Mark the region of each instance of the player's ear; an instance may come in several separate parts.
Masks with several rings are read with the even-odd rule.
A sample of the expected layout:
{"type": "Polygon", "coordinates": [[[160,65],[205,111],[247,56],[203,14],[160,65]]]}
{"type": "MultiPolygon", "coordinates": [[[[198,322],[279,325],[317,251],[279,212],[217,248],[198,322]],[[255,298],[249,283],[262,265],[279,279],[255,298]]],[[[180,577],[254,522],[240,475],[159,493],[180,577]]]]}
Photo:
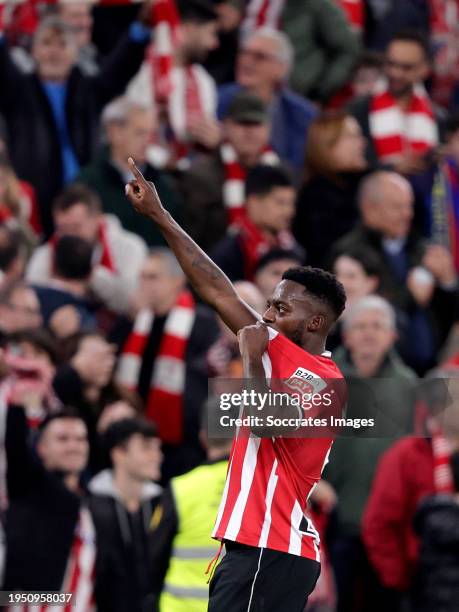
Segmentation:
{"type": "Polygon", "coordinates": [[[315,314],[309,319],[307,329],[311,332],[315,332],[321,329],[323,326],[325,322],[325,316],[322,314],[315,314]]]}

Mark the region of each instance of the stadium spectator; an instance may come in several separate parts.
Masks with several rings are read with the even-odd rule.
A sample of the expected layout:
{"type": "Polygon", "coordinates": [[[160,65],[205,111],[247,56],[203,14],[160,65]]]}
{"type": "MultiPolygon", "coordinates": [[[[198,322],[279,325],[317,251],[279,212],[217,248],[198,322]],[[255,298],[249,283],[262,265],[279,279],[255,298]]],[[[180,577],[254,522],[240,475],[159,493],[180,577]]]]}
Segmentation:
{"type": "Polygon", "coordinates": [[[77,48],[73,29],[56,16],[42,20],[34,36],[32,54],[37,67],[33,74],[25,74],[12,62],[3,36],[0,42],[0,79],[2,83],[0,99],[0,110],[6,119],[8,138],[8,146],[13,164],[20,177],[30,182],[36,190],[38,199],[42,225],[46,235],[50,236],[52,229],[50,203],[62,187],[75,178],[81,165],[89,162],[97,141],[99,114],[103,106],[115,96],[120,95],[139,67],[143,57],[145,46],[149,39],[149,30],[139,22],[132,24],[128,34],[114,47],[112,55],[107,59],[99,75],[92,77],[85,76],[76,66],[77,48]]]}
{"type": "Polygon", "coordinates": [[[151,109],[122,96],[110,102],[102,112],[101,120],[107,140],[108,147],[89,165],[82,169],[77,180],[87,185],[100,196],[104,212],[117,216],[123,228],[140,236],[150,245],[164,244],[164,242],[154,224],[139,220],[138,216],[125,204],[124,185],[133,177],[126,162],[129,156],[133,156],[149,181],[154,182],[156,189],[164,201],[167,208],[175,218],[181,218],[183,206],[171,180],[165,172],[157,170],[148,163],[146,155],[148,147],[156,130],[156,120],[151,109]]]}
{"type": "Polygon", "coordinates": [[[9,370],[9,376],[5,381],[9,388],[10,396],[21,398],[21,404],[25,411],[28,426],[33,434],[47,416],[60,408],[61,404],[54,392],[52,384],[56,369],[58,356],[57,348],[53,338],[44,330],[38,329],[17,332],[9,337],[5,346],[4,361],[9,370]]]}
{"type": "Polygon", "coordinates": [[[214,0],[215,9],[218,17],[218,47],[210,52],[204,64],[210,74],[218,85],[229,83],[234,81],[235,77],[235,63],[241,36],[240,27],[243,14],[244,4],[244,0],[214,0]]]}
{"type": "Polygon", "coordinates": [[[422,190],[425,195],[423,203],[425,221],[424,226],[425,231],[433,243],[442,245],[448,250],[453,258],[456,270],[459,273],[459,166],[459,114],[455,113],[447,122],[445,128],[446,143],[444,149],[444,157],[424,179],[428,183],[422,190]]]}
{"type": "Polygon", "coordinates": [[[138,393],[146,405],[146,417],[156,422],[163,445],[164,460],[162,474],[164,480],[189,470],[202,461],[204,453],[198,438],[201,406],[208,392],[207,385],[208,369],[206,354],[218,335],[218,326],[213,314],[203,305],[196,304],[192,294],[187,290],[185,277],[173,254],[163,246],[151,251],[141,270],[139,287],[138,308],[133,321],[125,321],[124,341],[119,342],[122,348],[116,376],[116,380],[120,385],[138,393]]]}
{"type": "MultiPolygon", "coordinates": [[[[156,609],[155,602],[158,596],[168,557],[159,559],[154,554],[154,542],[157,536],[156,526],[163,511],[158,505],[161,499],[162,488],[152,481],[159,479],[161,458],[160,444],[154,425],[139,419],[129,418],[112,423],[103,435],[104,448],[110,455],[112,467],[99,473],[90,481],[88,488],[91,495],[89,505],[94,522],[98,546],[97,551],[95,581],[95,599],[98,612],[143,612],[156,609]]],[[[168,517],[162,519],[167,522],[168,517]]]]}
{"type": "Polygon", "coordinates": [[[63,236],[75,236],[88,241],[94,248],[93,266],[90,281],[90,286],[94,294],[102,303],[115,312],[124,312],[128,307],[131,293],[136,287],[139,271],[147,252],[146,246],[141,238],[123,229],[116,217],[102,214],[101,202],[97,195],[83,185],[76,184],[69,187],[56,198],[53,207],[53,215],[56,228],[56,235],[35,251],[28,265],[26,276],[31,283],[44,285],[49,281],[52,273],[56,239],[63,236]]]}
{"type": "Polygon", "coordinates": [[[443,369],[431,372],[422,388],[421,398],[428,408],[427,437],[407,437],[395,443],[383,456],[378,466],[367,506],[363,518],[362,533],[368,556],[386,590],[380,593],[378,600],[381,611],[390,609],[398,612],[402,610],[403,602],[412,586],[419,558],[419,542],[413,528],[413,521],[418,504],[423,498],[436,492],[452,492],[451,474],[447,467],[450,454],[459,448],[457,369],[443,369]],[[453,389],[448,379],[454,383],[453,389]]]}
{"type": "Polygon", "coordinates": [[[362,174],[368,166],[365,157],[365,141],[360,128],[354,118],[343,111],[329,111],[319,116],[311,123],[308,134],[304,179],[303,185],[298,194],[296,205],[297,212],[293,222],[294,234],[297,240],[306,250],[308,263],[315,266],[324,264],[331,244],[340,238],[354,227],[358,218],[357,195],[357,187],[362,174]]]}
{"type": "MultiPolygon", "coordinates": [[[[100,70],[98,53],[97,49],[91,41],[93,21],[92,14],[92,6],[83,0],[64,0],[41,8],[40,12],[42,17],[57,16],[66,24],[71,28],[74,34],[77,51],[77,65],[81,72],[86,76],[95,76],[100,70]]],[[[30,54],[26,50],[27,45],[22,44],[11,49],[11,54],[13,59],[24,72],[31,73],[34,69],[34,61],[30,54]]]]}
{"type": "Polygon", "coordinates": [[[218,114],[221,119],[225,119],[234,96],[242,89],[261,98],[268,105],[271,123],[270,143],[280,158],[298,171],[302,170],[305,150],[305,139],[310,121],[316,114],[314,106],[308,101],[287,87],[288,76],[293,66],[293,51],[289,40],[285,34],[269,28],[261,28],[242,41],[237,58],[235,83],[220,86],[218,114]]]}
{"type": "Polygon", "coordinates": [[[88,446],[86,426],[80,418],[68,409],[49,416],[41,426],[35,454],[29,446],[27,425],[23,408],[12,404],[7,411],[6,439],[7,477],[9,503],[5,524],[7,551],[3,588],[10,590],[55,591],[74,593],[73,604],[88,611],[93,592],[93,574],[96,550],[94,527],[89,511],[82,500],[81,475],[86,466],[88,457],[88,446]],[[78,600],[74,595],[79,591],[78,600]],[[73,569],[66,573],[68,567],[73,569]]]}
{"type": "MultiPolygon", "coordinates": [[[[217,146],[220,141],[220,131],[216,116],[217,95],[215,82],[201,63],[218,44],[217,31],[217,15],[210,0],[180,0],[177,4],[180,20],[177,30],[177,37],[173,47],[171,79],[172,88],[168,96],[161,104],[157,104],[155,88],[159,84],[152,81],[151,62],[145,60],[140,71],[130,84],[127,92],[129,97],[150,107],[156,109],[156,116],[161,118],[160,130],[163,135],[162,144],[165,148],[161,156],[152,148],[152,160],[155,165],[167,165],[172,168],[185,169],[188,164],[187,155],[195,148],[208,150],[217,146]]],[[[149,53],[155,53],[153,46],[149,53]]]]}
{"type": "Polygon", "coordinates": [[[95,331],[81,331],[66,340],[62,345],[61,362],[53,381],[53,385],[56,395],[64,405],[72,405],[79,415],[84,421],[87,428],[90,447],[90,455],[89,468],[92,473],[97,472],[101,465],[102,457],[97,429],[98,420],[106,404],[119,400],[123,396],[112,379],[116,360],[115,347],[107,342],[103,335],[95,331]]]}
{"type": "Polygon", "coordinates": [[[380,82],[373,94],[357,99],[350,104],[349,109],[359,123],[367,141],[367,157],[369,164],[373,167],[380,165],[391,168],[400,173],[409,176],[423,171],[427,168],[429,159],[438,143],[438,129],[431,102],[422,84],[429,74],[430,66],[430,52],[427,40],[420,33],[407,31],[394,35],[386,48],[384,67],[385,79],[380,82]]]}
{"type": "Polygon", "coordinates": [[[450,462],[454,486],[454,492],[448,495],[440,494],[429,497],[422,501],[416,513],[414,520],[414,528],[420,539],[420,559],[413,592],[414,605],[419,612],[430,612],[434,610],[444,610],[444,612],[453,612],[457,604],[459,595],[457,578],[459,571],[458,561],[459,555],[459,452],[452,453],[450,462]]]}
{"type": "Polygon", "coordinates": [[[418,372],[423,373],[435,363],[437,352],[445,340],[456,317],[457,289],[456,275],[452,258],[444,247],[427,243],[411,229],[413,213],[413,194],[409,183],[401,176],[391,172],[379,171],[365,178],[362,183],[359,198],[361,222],[358,226],[334,245],[332,251],[335,256],[357,247],[371,250],[377,256],[381,272],[379,292],[397,309],[397,314],[404,317],[399,322],[400,341],[398,348],[405,362],[418,372]]]}
{"type": "MultiPolygon", "coordinates": [[[[381,272],[378,257],[368,249],[363,249],[358,247],[341,254],[339,254],[333,262],[331,267],[338,280],[342,283],[346,293],[347,298],[345,311],[355,302],[366,296],[376,293],[379,289],[381,272]]],[[[327,344],[327,348],[332,351],[342,344],[342,330],[343,316],[341,316],[328,338],[327,344]]]]}
{"type": "Polygon", "coordinates": [[[56,241],[52,274],[48,282],[44,285],[34,287],[40,303],[44,323],[60,340],[76,333],[82,328],[88,330],[96,327],[95,308],[90,298],[89,289],[89,280],[91,275],[93,247],[89,242],[76,236],[63,236],[56,241]]]}
{"type": "Polygon", "coordinates": [[[43,322],[39,301],[35,290],[21,280],[18,280],[5,286],[0,293],[0,337],[2,341],[11,334],[30,329],[37,329],[41,327],[43,322]]]}
{"type": "Polygon", "coordinates": [[[290,81],[293,88],[300,94],[321,102],[325,102],[345,85],[350,76],[359,51],[359,36],[352,32],[342,11],[333,0],[308,0],[301,3],[286,2],[282,16],[282,28],[293,44],[295,55],[295,61],[290,81]]]}
{"type": "Polygon", "coordinates": [[[257,264],[254,279],[255,284],[261,292],[265,300],[269,300],[276,285],[281,281],[283,273],[289,268],[298,266],[304,264],[304,260],[295,250],[272,249],[265,255],[261,257],[257,264]]]}
{"type": "Polygon", "coordinates": [[[376,85],[383,75],[383,56],[377,52],[367,51],[363,51],[355,67],[352,82],[352,92],[355,97],[358,97],[370,95],[374,92],[376,85]]]}
{"type": "Polygon", "coordinates": [[[260,258],[272,249],[277,248],[297,250],[299,258],[303,255],[301,247],[296,243],[290,232],[291,224],[294,214],[294,205],[295,191],[290,176],[283,168],[263,165],[259,165],[252,169],[247,176],[245,188],[245,212],[228,230],[227,235],[212,249],[212,258],[232,280],[253,280],[257,264],[260,258]]]}
{"type": "Polygon", "coordinates": [[[20,279],[23,275],[26,261],[24,250],[20,236],[17,231],[4,224],[0,226],[0,289],[15,281],[20,279]]]}
{"type": "Polygon", "coordinates": [[[0,218],[3,223],[17,222],[22,234],[31,247],[36,246],[36,237],[40,235],[41,229],[39,214],[34,190],[30,184],[24,181],[20,181],[16,175],[13,168],[6,155],[0,153],[0,218]]]}
{"type": "Polygon", "coordinates": [[[243,213],[245,200],[244,183],[248,170],[261,163],[275,165],[279,163],[278,157],[269,147],[269,118],[267,108],[261,99],[253,95],[240,92],[233,98],[223,125],[223,144],[211,155],[197,157],[182,178],[182,188],[184,199],[187,203],[185,211],[185,224],[192,237],[207,251],[224,236],[227,226],[243,213]]]}
{"type": "Polygon", "coordinates": [[[374,427],[363,428],[348,435],[343,432],[334,443],[324,477],[334,488],[339,499],[329,549],[334,568],[338,593],[338,612],[355,612],[371,609],[377,599],[378,585],[365,553],[361,537],[361,521],[379,459],[397,437],[413,432],[415,389],[415,374],[401,362],[394,350],[394,344],[396,339],[395,314],[389,303],[379,296],[367,296],[353,302],[344,315],[343,346],[334,352],[333,357],[348,381],[349,398],[346,413],[348,418],[374,418],[374,427]]]}

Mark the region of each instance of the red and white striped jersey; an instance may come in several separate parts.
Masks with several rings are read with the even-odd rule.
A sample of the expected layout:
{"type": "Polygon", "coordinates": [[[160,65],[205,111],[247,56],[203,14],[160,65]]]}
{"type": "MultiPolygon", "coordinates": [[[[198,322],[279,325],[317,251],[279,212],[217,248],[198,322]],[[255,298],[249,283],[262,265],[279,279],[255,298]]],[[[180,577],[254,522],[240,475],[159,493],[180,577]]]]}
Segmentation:
{"type": "MultiPolygon", "coordinates": [[[[285,437],[267,438],[251,437],[240,429],[234,440],[230,457],[226,482],[212,537],[221,540],[229,540],[256,547],[263,547],[320,561],[319,535],[306,513],[307,501],[325,466],[333,441],[331,437],[311,438],[289,438],[285,437]]],[[[321,355],[311,355],[282,335],[271,329],[268,348],[263,357],[266,378],[287,380],[302,371],[319,381],[324,382],[344,378],[328,353],[321,355]]],[[[338,393],[336,399],[340,407],[344,404],[345,398],[338,393]]]]}

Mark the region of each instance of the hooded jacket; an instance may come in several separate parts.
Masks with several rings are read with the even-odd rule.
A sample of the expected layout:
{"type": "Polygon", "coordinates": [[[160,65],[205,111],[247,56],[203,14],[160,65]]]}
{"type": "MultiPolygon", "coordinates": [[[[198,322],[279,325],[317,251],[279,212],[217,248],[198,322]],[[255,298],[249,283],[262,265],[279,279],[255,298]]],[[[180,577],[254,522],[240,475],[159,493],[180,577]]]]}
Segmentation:
{"type": "Polygon", "coordinates": [[[88,487],[90,494],[89,504],[96,530],[98,549],[96,564],[96,582],[95,595],[98,612],[150,612],[155,609],[157,598],[167,566],[168,558],[161,560],[156,558],[154,552],[154,542],[157,535],[155,528],[161,517],[157,515],[163,511],[158,507],[164,489],[155,483],[147,482],[143,485],[140,508],[137,512],[129,512],[123,502],[114,482],[112,470],[104,470],[91,480],[88,487]]]}

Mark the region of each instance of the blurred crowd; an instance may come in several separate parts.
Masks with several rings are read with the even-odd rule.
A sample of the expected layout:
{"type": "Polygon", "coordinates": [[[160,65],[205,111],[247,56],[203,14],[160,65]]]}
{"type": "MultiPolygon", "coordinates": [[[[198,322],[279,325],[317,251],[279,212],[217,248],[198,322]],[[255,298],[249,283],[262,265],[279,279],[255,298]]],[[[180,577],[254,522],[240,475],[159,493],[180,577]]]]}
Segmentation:
{"type": "MultiPolygon", "coordinates": [[[[73,592],[78,612],[204,611],[207,603],[206,567],[219,546],[209,538],[224,485],[231,440],[208,439],[207,422],[216,409],[208,394],[208,379],[242,377],[237,339],[192,292],[178,263],[151,221],[137,215],[124,197],[124,185],[133,178],[127,159],[132,156],[148,181],[153,182],[166,209],[227,274],[243,298],[260,314],[286,268],[304,264],[333,270],[347,291],[347,307],[328,341],[333,357],[349,381],[348,416],[361,416],[367,401],[361,384],[370,381],[378,412],[390,423],[389,429],[336,440],[326,470],[310,501],[323,546],[322,575],[307,608],[316,612],[457,612],[459,597],[459,260],[459,0],[159,0],[135,1],[28,0],[0,3],[0,571],[4,590],[73,592]]],[[[33,609],[19,604],[9,610],[33,609]]]]}

